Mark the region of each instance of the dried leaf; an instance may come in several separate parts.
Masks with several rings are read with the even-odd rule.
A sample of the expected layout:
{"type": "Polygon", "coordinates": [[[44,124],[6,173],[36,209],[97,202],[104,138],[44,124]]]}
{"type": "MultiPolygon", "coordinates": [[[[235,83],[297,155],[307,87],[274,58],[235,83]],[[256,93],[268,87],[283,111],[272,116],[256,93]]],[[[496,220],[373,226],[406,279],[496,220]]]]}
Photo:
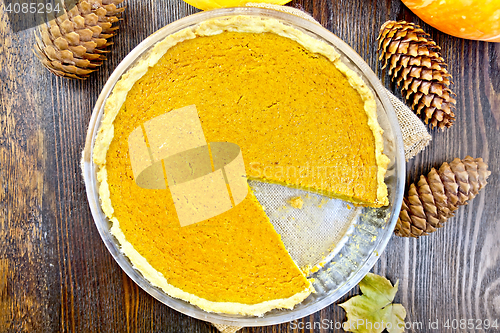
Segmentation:
{"type": "Polygon", "coordinates": [[[401,304],[392,304],[398,289],[399,281],[393,286],[390,281],[383,277],[369,272],[359,284],[362,294],[354,297],[339,305],[347,312],[347,320],[344,324],[344,330],[356,333],[379,333],[386,329],[391,333],[400,333],[404,332],[404,320],[406,316],[406,312],[404,308],[401,304]]]}

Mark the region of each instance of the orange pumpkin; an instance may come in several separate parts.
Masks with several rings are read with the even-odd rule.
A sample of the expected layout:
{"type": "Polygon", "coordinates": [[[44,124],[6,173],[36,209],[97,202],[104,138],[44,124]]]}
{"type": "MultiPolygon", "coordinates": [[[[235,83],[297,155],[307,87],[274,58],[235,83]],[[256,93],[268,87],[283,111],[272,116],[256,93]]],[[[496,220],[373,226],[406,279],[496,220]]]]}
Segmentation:
{"type": "Polygon", "coordinates": [[[496,42],[500,42],[500,0],[402,0],[405,5],[414,13],[424,21],[437,29],[453,36],[469,39],[496,42]]]}

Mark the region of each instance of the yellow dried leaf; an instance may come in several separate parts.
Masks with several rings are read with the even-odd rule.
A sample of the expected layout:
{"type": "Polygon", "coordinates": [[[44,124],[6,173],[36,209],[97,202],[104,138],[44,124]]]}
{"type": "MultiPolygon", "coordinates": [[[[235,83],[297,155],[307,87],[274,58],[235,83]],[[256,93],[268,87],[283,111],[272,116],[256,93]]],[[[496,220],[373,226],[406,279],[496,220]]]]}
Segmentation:
{"type": "Polygon", "coordinates": [[[392,304],[398,289],[399,281],[393,286],[390,281],[383,277],[369,272],[359,284],[361,291],[364,295],[358,295],[339,305],[347,312],[347,320],[344,324],[344,330],[356,333],[379,333],[386,329],[391,333],[400,333],[404,332],[404,320],[406,316],[406,312],[404,308],[401,304],[392,304]]]}
{"type": "Polygon", "coordinates": [[[219,8],[235,7],[240,6],[244,6],[248,3],[263,3],[279,5],[284,5],[292,0],[184,0],[189,4],[199,9],[205,10],[209,10],[219,8]]]}

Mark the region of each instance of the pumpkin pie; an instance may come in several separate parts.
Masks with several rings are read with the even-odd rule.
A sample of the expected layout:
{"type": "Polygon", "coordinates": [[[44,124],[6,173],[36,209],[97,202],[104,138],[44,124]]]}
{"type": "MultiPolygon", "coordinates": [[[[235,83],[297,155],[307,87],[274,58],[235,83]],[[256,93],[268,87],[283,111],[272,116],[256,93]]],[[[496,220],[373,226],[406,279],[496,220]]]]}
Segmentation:
{"type": "Polygon", "coordinates": [[[234,314],[259,315],[276,308],[292,308],[314,291],[311,283],[293,261],[258,201],[250,190],[242,202],[222,214],[188,226],[180,227],[170,189],[144,189],[135,183],[129,156],[127,138],[138,125],[175,109],[195,104],[207,142],[229,142],[237,144],[241,149],[248,178],[296,187],[366,206],[379,207],[388,204],[386,185],[383,181],[389,159],[383,154],[382,130],[378,124],[374,97],[361,78],[342,63],[333,47],[275,19],[245,16],[209,20],[171,35],[155,45],[153,49],[122,77],[107,100],[104,115],[94,148],[94,161],[98,167],[99,193],[103,210],[112,222],[111,230],[134,265],[152,284],[161,288],[169,295],[192,303],[207,311],[234,314]]]}

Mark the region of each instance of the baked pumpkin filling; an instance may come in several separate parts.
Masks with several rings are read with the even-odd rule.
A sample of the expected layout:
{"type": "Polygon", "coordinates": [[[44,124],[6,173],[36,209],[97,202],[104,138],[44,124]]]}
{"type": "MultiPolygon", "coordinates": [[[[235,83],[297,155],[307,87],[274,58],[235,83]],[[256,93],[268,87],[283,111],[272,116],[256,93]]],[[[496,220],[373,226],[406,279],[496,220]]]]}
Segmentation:
{"type": "MultiPolygon", "coordinates": [[[[95,161],[105,172],[101,174],[102,187],[109,189],[110,206],[102,207],[123,234],[123,238],[165,281],[161,287],[173,296],[185,299],[209,311],[258,315],[273,308],[292,307],[307,297],[312,290],[311,284],[290,257],[261,206],[250,191],[242,202],[224,213],[196,224],[180,227],[170,190],[147,190],[136,185],[129,158],[127,138],[137,126],[164,113],[195,104],[207,142],[233,142],[241,148],[247,177],[305,189],[364,205],[377,207],[388,203],[383,178],[388,160],[381,152],[381,131],[373,111],[366,109],[374,106],[373,98],[357,77],[337,60],[332,61],[330,56],[312,52],[301,43],[283,36],[282,25],[276,21],[267,32],[218,31],[216,35],[207,33],[182,38],[134,82],[123,103],[117,107],[110,144],[97,142],[96,150],[108,148],[104,160],[95,156],[95,161]],[[169,292],[167,286],[177,288],[183,292],[169,292]]],[[[140,270],[148,278],[148,269],[140,270]]],[[[127,254],[134,261],[135,252],[127,254]]],[[[104,188],[100,197],[108,195],[104,188]]]]}
{"type": "Polygon", "coordinates": [[[196,105],[207,142],[222,141],[233,142],[241,147],[248,177],[300,187],[358,203],[375,205],[377,197],[377,170],[374,136],[368,124],[368,117],[364,109],[364,103],[358,91],[350,85],[344,74],[326,57],[309,52],[296,42],[272,33],[248,33],[226,32],[218,35],[197,38],[183,42],[173,47],[132,88],[122,109],[115,122],[116,127],[129,127],[172,110],[191,104],[196,105]]]}

